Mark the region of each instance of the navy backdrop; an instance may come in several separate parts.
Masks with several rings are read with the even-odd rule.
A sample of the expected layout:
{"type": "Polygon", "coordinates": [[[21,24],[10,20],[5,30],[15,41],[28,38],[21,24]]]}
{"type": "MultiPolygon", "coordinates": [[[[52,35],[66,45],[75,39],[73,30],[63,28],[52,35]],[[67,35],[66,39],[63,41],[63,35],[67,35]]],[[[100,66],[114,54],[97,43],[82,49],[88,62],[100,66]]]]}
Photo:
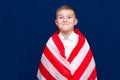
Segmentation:
{"type": "Polygon", "coordinates": [[[86,37],[90,45],[94,55],[96,63],[98,74],[98,80],[120,80],[119,76],[120,68],[119,56],[120,52],[120,35],[119,37],[120,31],[120,24],[119,26],[120,19],[119,21],[120,16],[119,7],[120,7],[118,2],[109,0],[0,0],[0,80],[35,80],[39,62],[43,48],[46,42],[51,35],[57,28],[55,24],[54,25],[55,13],[56,9],[63,4],[68,4],[72,6],[76,9],[79,22],[77,26],[86,37]]]}

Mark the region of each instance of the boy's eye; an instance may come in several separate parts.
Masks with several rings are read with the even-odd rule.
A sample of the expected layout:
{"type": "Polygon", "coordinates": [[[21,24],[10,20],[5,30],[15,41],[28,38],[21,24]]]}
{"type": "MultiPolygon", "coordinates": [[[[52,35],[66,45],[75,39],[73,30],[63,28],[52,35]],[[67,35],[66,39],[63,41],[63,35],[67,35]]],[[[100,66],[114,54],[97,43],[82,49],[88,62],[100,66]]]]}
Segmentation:
{"type": "Polygon", "coordinates": [[[62,19],[64,18],[61,16],[57,18],[62,19]]]}
{"type": "Polygon", "coordinates": [[[69,19],[73,17],[69,16],[68,19],[69,19]]]}

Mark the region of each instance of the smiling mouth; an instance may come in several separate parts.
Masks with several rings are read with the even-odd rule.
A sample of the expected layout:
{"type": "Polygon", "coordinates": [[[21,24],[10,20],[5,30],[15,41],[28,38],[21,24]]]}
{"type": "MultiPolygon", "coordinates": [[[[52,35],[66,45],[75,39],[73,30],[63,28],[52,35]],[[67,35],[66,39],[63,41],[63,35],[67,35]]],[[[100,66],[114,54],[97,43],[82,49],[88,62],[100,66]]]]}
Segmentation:
{"type": "Polygon", "coordinates": [[[61,24],[64,25],[70,25],[68,24],[61,24]]]}

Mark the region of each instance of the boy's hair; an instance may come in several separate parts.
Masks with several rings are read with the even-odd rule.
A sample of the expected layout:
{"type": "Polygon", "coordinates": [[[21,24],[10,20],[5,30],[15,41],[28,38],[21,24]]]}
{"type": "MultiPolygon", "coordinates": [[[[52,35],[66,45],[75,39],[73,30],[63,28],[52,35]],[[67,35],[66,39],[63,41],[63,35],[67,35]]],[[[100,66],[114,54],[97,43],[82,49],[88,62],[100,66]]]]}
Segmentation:
{"type": "Polygon", "coordinates": [[[74,13],[74,14],[76,18],[76,13],[74,8],[68,5],[64,5],[60,7],[59,7],[56,12],[56,16],[57,18],[57,13],[62,10],[66,10],[64,9],[68,10],[72,10],[74,13]]]}

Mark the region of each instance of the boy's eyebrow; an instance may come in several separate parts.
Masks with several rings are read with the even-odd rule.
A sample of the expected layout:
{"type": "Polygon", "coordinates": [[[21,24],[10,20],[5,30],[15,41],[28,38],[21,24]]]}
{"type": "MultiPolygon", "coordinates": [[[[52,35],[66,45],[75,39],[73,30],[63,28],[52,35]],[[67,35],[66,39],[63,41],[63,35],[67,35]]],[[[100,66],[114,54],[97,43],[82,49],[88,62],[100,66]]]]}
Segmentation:
{"type": "MultiPolygon", "coordinates": [[[[76,16],[68,15],[66,16],[70,17],[74,17],[76,16]]],[[[63,15],[57,15],[59,16],[55,16],[58,17],[63,17],[63,15]]]]}

